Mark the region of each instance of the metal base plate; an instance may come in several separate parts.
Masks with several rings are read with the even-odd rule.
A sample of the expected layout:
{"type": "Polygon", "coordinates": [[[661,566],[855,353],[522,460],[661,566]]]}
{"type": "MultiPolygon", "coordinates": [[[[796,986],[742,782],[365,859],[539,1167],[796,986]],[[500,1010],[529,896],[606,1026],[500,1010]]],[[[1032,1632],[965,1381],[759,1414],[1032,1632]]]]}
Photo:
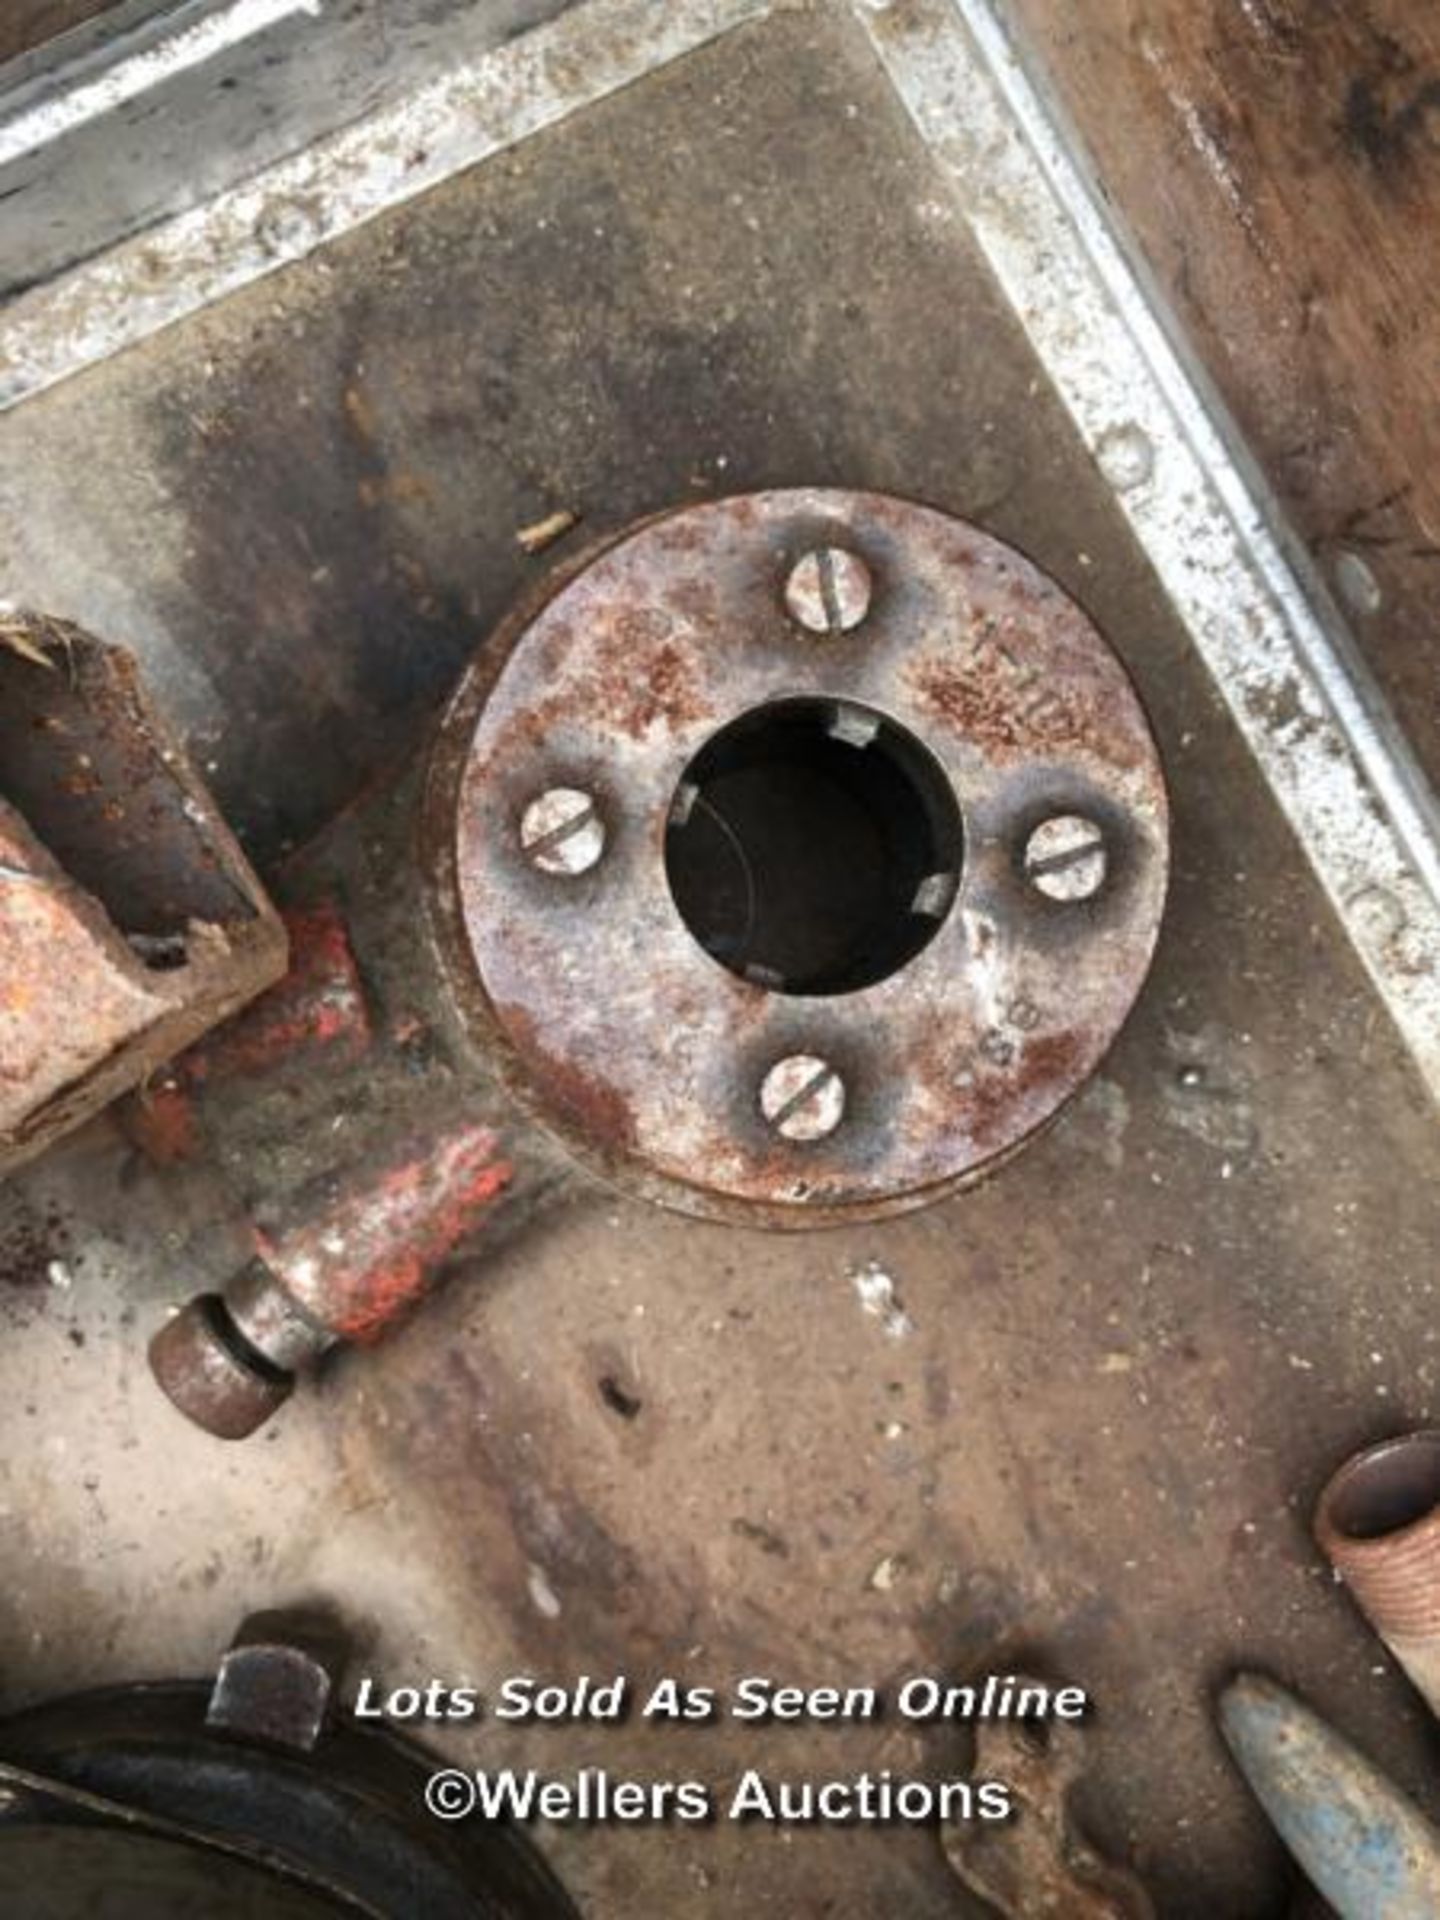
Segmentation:
{"type": "MultiPolygon", "coordinates": [[[[974,201],[935,165],[858,16],[830,6],[763,17],[18,409],[0,427],[17,592],[133,641],[226,809],[270,860],[409,746],[537,567],[514,533],[565,506],[599,536],[678,500],[812,483],[919,495],[1029,553],[1104,631],[1143,693],[1172,787],[1175,865],[1152,980],[1091,1088],[1000,1177],[926,1212],[812,1236],[716,1228],[596,1191],[452,1285],[396,1342],[335,1369],[238,1457],[187,1428],[145,1376],[144,1339],[165,1309],[229,1274],[212,1195],[137,1163],[104,1131],[25,1172],[1,1200],[5,1526],[14,1546],[0,1612],[5,1700],[208,1665],[240,1608],[318,1592],[376,1627],[375,1666],[399,1678],[670,1671],[703,1684],[757,1671],[803,1684],[977,1668],[1029,1648],[1096,1695],[1080,1817],[1107,1855],[1131,1859],[1174,1920],[1281,1910],[1288,1868],[1212,1731],[1212,1686],[1238,1660],[1283,1672],[1433,1809],[1436,1784],[1425,1715],[1306,1543],[1306,1511],[1332,1465],[1368,1437],[1433,1421],[1440,1381],[1434,1262],[1440,1216],[1433,1109],[1241,731],[969,233],[974,201]]],[[[958,1888],[929,1832],[776,1831],[558,1827],[540,1837],[588,1916],[790,1914],[953,1920],[958,1888]]],[[[505,1760],[729,1780],[748,1765],[805,1778],[874,1766],[958,1768],[965,1743],[944,1727],[660,1727],[508,1729],[505,1760]]],[[[873,16],[937,86],[950,71],[941,8],[911,0],[873,16]]],[[[1218,588],[1240,577],[1217,564],[1190,577],[1215,596],[1212,633],[1287,670],[1218,588]]],[[[1326,729],[1258,692],[1250,722],[1325,758],[1326,729]]],[[[486,1764],[498,1745],[492,1726],[443,1736],[458,1764],[486,1764]]],[[[987,96],[974,85],[933,126],[968,141],[987,96]]],[[[629,75],[654,55],[577,12],[629,75]]],[[[1084,350],[1070,295],[1035,311],[1084,350]]],[[[543,95],[525,46],[512,128],[543,95]]],[[[576,56],[545,69],[573,90],[602,71],[576,56]]],[[[644,5],[650,27],[721,8],[644,5]]],[[[1054,239],[1024,218],[1006,227],[1015,250],[1054,239]]],[[[367,885],[392,897],[396,864],[378,851],[367,885]]],[[[404,1018],[408,984],[393,980],[376,1020],[404,1018]]]]}

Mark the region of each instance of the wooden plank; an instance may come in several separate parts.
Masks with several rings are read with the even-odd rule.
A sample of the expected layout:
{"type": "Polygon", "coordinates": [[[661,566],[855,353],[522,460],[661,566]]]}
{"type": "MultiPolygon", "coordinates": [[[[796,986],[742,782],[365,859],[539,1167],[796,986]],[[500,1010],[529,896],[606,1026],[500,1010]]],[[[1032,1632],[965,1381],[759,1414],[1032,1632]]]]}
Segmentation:
{"type": "Polygon", "coordinates": [[[1440,311],[1432,285],[1440,239],[1440,10],[1421,0],[1093,0],[1082,10],[1058,0],[1013,0],[1014,13],[1154,271],[1294,522],[1340,590],[1374,668],[1433,777],[1440,778],[1440,649],[1431,608],[1440,569],[1440,311]]]}

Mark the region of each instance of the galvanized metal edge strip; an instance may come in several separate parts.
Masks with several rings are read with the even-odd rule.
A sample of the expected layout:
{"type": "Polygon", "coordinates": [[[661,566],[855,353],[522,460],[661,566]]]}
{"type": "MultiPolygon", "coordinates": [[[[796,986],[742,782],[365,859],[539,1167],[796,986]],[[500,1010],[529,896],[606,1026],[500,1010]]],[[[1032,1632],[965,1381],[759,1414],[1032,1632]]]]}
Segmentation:
{"type": "Polygon", "coordinates": [[[96,72],[83,60],[19,91],[36,95],[9,111],[0,103],[0,166],[42,147],[297,14],[318,14],[323,0],[230,0],[208,12],[188,7],[160,36],[137,29],[96,72]]]}
{"type": "Polygon", "coordinates": [[[1434,1096],[1440,1099],[1440,848],[1432,806],[1377,692],[1363,684],[1288,561],[1272,524],[1163,326],[1065,138],[1017,57],[991,0],[856,0],[855,10],[919,132],[956,187],[967,223],[1183,621],[1434,1096]]]}
{"type": "Polygon", "coordinates": [[[8,304],[0,337],[0,410],[6,409],[227,295],[742,24],[771,12],[775,0],[681,0],[659,7],[650,0],[589,0],[500,50],[448,73],[204,203],[128,239],[8,304]]]}

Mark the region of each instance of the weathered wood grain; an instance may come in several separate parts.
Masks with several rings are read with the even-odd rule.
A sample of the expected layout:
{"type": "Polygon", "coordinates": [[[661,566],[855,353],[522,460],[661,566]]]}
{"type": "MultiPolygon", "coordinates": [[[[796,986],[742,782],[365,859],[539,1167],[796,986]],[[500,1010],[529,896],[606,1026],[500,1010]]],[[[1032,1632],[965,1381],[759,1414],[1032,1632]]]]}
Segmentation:
{"type": "Polygon", "coordinates": [[[1118,205],[1299,530],[1342,589],[1362,642],[1433,777],[1440,778],[1440,642],[1433,610],[1440,587],[1440,304],[1433,284],[1440,261],[1440,8],[1421,0],[1091,0],[1081,9],[1056,0],[1013,0],[1013,10],[1118,205]]]}

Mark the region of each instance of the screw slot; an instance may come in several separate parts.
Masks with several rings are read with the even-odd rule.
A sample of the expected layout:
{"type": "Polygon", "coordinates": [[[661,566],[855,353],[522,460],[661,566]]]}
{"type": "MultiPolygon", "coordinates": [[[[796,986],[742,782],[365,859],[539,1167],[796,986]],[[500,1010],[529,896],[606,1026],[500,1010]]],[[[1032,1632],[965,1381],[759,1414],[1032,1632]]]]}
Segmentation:
{"type": "Polygon", "coordinates": [[[1045,897],[1064,904],[1092,898],[1104,884],[1108,870],[1108,853],[1101,829],[1082,815],[1064,814],[1045,819],[1029,834],[1024,851],[1024,870],[1031,885],[1045,897]]]}
{"type": "Polygon", "coordinates": [[[850,631],[864,621],[872,599],[872,578],[868,566],[858,555],[846,549],[830,546],[805,552],[792,568],[785,583],[785,603],[792,618],[810,633],[835,635],[850,631]]]}
{"type": "Polygon", "coordinates": [[[788,1140],[805,1143],[827,1137],[837,1129],[845,1112],[846,1092],[842,1077],[828,1061],[816,1055],[799,1054],[785,1057],[773,1065],[763,1079],[760,1090],[761,1112],[775,1131],[788,1140]]]}
{"type": "Polygon", "coordinates": [[[564,877],[579,876],[595,867],[603,855],[607,832],[591,795],[577,788],[558,787],[546,790],[529,803],[521,819],[520,845],[530,864],[541,872],[564,877]]]}

